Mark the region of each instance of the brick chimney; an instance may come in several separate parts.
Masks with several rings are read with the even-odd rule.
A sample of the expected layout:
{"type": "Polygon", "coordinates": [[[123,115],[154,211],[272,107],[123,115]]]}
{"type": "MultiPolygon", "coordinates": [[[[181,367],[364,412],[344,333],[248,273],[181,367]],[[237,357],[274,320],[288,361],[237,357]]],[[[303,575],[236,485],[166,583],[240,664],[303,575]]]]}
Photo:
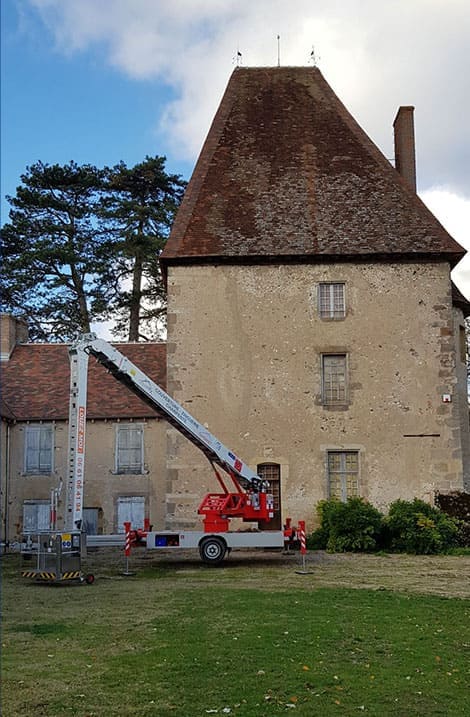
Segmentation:
{"type": "Polygon", "coordinates": [[[395,159],[395,167],[413,191],[416,192],[416,172],[415,149],[414,118],[414,106],[400,106],[393,123],[394,131],[395,159]]]}
{"type": "Polygon", "coordinates": [[[3,312],[0,316],[0,361],[8,361],[16,345],[20,343],[26,343],[28,340],[28,327],[26,321],[3,312]]]}

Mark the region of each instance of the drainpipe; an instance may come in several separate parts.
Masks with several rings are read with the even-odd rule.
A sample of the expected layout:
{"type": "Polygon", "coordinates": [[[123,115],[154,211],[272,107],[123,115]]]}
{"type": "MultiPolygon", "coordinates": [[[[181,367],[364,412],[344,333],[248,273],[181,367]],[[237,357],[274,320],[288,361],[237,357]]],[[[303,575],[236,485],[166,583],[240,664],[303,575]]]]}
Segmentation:
{"type": "Polygon", "coordinates": [[[4,543],[3,552],[6,553],[7,551],[8,536],[9,530],[9,495],[10,473],[10,439],[11,433],[9,421],[6,421],[6,434],[5,457],[5,485],[4,508],[4,543]]]}

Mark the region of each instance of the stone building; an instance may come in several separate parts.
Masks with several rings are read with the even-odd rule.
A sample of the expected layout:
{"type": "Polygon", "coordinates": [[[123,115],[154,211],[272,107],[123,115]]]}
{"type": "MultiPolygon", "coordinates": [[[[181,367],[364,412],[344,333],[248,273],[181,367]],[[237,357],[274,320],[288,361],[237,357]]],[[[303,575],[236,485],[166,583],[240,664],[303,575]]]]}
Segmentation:
{"type": "MultiPolygon", "coordinates": [[[[413,107],[401,107],[394,122],[396,170],[352,118],[316,68],[237,68],[233,73],[202,150],[162,258],[168,289],[168,338],[165,344],[121,344],[120,350],[178,400],[219,439],[270,481],[276,496],[276,516],[267,527],[280,527],[287,517],[306,520],[308,531],[314,526],[315,504],[323,498],[360,495],[384,510],[393,499],[419,497],[431,501],[436,491],[470,490],[470,445],[466,377],[464,317],[470,314],[470,305],[452,284],[449,272],[465,254],[416,195],[413,107]]],[[[84,506],[89,532],[116,533],[128,517],[137,528],[147,516],[157,529],[200,527],[196,509],[204,494],[217,488],[210,465],[199,451],[92,360],[90,364],[84,506]]],[[[2,315],[1,487],[2,539],[15,540],[25,528],[48,527],[49,493],[66,479],[69,368],[66,346],[28,344],[26,326],[11,317],[2,315]]]]}
{"type": "MultiPolygon", "coordinates": [[[[386,159],[340,102],[317,68],[237,68],[232,75],[205,142],[162,257],[168,288],[167,376],[169,392],[248,463],[271,480],[277,492],[278,510],[272,526],[280,525],[288,516],[305,519],[311,528],[317,501],[329,497],[362,496],[383,510],[396,498],[433,500],[433,493],[470,488],[469,432],[465,366],[464,318],[470,307],[451,282],[450,271],[465,253],[416,195],[413,108],[401,107],[395,121],[396,170],[386,159]]],[[[166,502],[167,527],[193,527],[197,499],[214,485],[204,457],[173,430],[169,430],[166,502]]]]}
{"type": "MultiPolygon", "coordinates": [[[[0,330],[2,360],[0,372],[2,386],[1,419],[1,483],[0,488],[1,540],[10,541],[18,540],[24,530],[49,529],[51,491],[63,485],[59,501],[58,524],[62,528],[65,505],[65,487],[67,479],[68,421],[70,372],[67,346],[59,344],[36,344],[27,342],[27,328],[21,320],[2,314],[0,330]]],[[[123,533],[123,520],[131,520],[134,527],[142,527],[145,517],[162,524],[164,520],[165,455],[166,451],[165,424],[148,406],[112,377],[101,365],[92,360],[89,364],[86,462],[85,466],[84,519],[88,533],[123,533]]],[[[166,347],[163,343],[117,344],[121,351],[164,388],[166,379],[166,347]]]]}

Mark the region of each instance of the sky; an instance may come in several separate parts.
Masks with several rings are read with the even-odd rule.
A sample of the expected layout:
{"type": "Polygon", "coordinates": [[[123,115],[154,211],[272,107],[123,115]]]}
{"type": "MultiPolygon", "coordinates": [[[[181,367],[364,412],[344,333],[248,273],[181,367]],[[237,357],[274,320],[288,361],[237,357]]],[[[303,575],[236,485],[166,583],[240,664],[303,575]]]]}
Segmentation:
{"type": "MultiPolygon", "coordinates": [[[[166,170],[189,179],[200,149],[239,54],[242,66],[309,65],[313,49],[316,63],[335,92],[388,159],[393,157],[393,120],[400,105],[415,106],[418,193],[452,236],[470,251],[470,89],[467,72],[470,31],[470,6],[467,0],[211,0],[1,0],[1,220],[8,221],[7,195],[13,195],[25,168],[37,161],[64,164],[72,160],[99,166],[113,165],[123,159],[130,167],[150,155],[166,155],[166,170]]],[[[451,274],[459,289],[470,299],[470,255],[451,274]]]]}

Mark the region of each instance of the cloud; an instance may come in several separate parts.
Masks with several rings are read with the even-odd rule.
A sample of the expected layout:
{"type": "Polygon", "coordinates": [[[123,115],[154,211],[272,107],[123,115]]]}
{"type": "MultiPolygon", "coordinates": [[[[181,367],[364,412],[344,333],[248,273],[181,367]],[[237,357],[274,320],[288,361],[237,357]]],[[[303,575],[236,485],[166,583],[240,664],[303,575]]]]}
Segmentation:
{"type": "Polygon", "coordinates": [[[451,235],[455,239],[469,252],[459,263],[452,273],[452,278],[462,293],[470,300],[470,200],[464,197],[455,194],[444,187],[436,187],[420,194],[422,199],[451,235]]]}
{"type": "Polygon", "coordinates": [[[177,158],[195,160],[232,69],[237,47],[242,52],[244,65],[275,65],[277,61],[277,34],[281,34],[281,64],[307,64],[313,44],[326,78],[346,105],[388,157],[392,151],[392,122],[399,104],[414,104],[416,111],[419,179],[421,188],[426,189],[438,182],[470,196],[469,155],[467,131],[470,102],[465,71],[470,23],[467,0],[396,0],[392,3],[378,3],[374,0],[290,0],[159,0],[30,0],[55,38],[57,49],[62,52],[80,52],[97,45],[105,54],[106,61],[119,71],[139,80],[157,79],[172,86],[176,98],[165,109],[159,121],[177,158]]]}
{"type": "MultiPolygon", "coordinates": [[[[175,158],[195,161],[233,67],[237,49],[241,50],[243,66],[276,65],[278,57],[277,35],[281,34],[280,53],[282,65],[306,65],[313,45],[322,71],[336,93],[388,158],[393,156],[392,123],[399,105],[415,105],[418,181],[421,197],[461,245],[470,249],[467,228],[470,224],[470,144],[467,137],[470,106],[466,71],[470,17],[467,0],[396,0],[386,3],[364,0],[230,0],[29,0],[55,39],[56,51],[70,53],[98,49],[110,66],[138,81],[158,80],[172,88],[173,97],[155,120],[175,158]]],[[[452,274],[461,291],[470,297],[470,259],[464,259],[452,274]]]]}

